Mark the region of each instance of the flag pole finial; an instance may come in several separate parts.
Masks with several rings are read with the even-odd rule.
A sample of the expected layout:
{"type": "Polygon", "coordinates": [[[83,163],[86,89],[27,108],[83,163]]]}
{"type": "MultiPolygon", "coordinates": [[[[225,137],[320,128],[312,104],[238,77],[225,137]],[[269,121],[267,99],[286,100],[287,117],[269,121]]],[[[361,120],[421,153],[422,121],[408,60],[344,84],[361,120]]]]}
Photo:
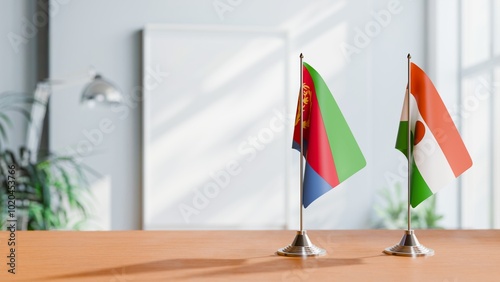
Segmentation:
{"type": "Polygon", "coordinates": [[[299,57],[302,59],[304,57],[302,53],[300,53],[299,57]]]}
{"type": "Polygon", "coordinates": [[[409,52],[407,55],[407,59],[411,59],[411,54],[409,52]]]}

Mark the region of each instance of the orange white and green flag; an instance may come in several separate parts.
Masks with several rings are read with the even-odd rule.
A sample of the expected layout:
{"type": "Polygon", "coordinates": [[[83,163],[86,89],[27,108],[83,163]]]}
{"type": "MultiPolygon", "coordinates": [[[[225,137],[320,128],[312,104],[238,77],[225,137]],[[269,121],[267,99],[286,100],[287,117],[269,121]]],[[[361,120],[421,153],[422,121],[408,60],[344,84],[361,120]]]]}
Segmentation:
{"type": "Polygon", "coordinates": [[[408,126],[411,126],[412,163],[410,185],[410,206],[415,207],[447,185],[472,166],[472,160],[442,100],[433,84],[423,70],[411,62],[410,120],[408,120],[408,90],[406,93],[395,147],[407,156],[408,148],[408,126]]]}

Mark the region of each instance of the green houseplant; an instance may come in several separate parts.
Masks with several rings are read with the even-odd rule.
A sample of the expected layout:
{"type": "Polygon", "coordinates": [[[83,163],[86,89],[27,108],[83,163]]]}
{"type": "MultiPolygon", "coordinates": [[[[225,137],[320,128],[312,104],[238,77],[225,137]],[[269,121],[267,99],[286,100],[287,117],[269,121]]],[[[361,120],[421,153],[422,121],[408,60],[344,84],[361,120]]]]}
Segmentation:
{"type": "Polygon", "coordinates": [[[31,152],[23,146],[19,147],[17,153],[4,145],[8,138],[8,130],[13,128],[10,112],[18,112],[30,122],[31,118],[30,113],[27,108],[37,102],[32,98],[18,94],[5,93],[0,95],[0,198],[1,218],[0,222],[4,227],[7,217],[7,199],[12,182],[9,186],[9,174],[15,178],[14,184],[15,212],[18,219],[18,228],[30,230],[77,229],[88,217],[87,205],[84,205],[90,194],[86,173],[93,170],[78,162],[74,156],[68,156],[49,154],[35,161],[31,157],[31,152]],[[12,168],[14,168],[14,175],[10,174],[12,168]]]}
{"type": "MultiPolygon", "coordinates": [[[[397,183],[393,188],[389,189],[385,188],[380,193],[381,199],[383,200],[381,204],[375,206],[375,211],[378,218],[375,223],[374,228],[401,229],[407,229],[407,196],[405,192],[403,196],[401,183],[397,183]]],[[[436,196],[432,196],[411,211],[411,217],[412,227],[418,229],[439,229],[443,227],[439,223],[444,217],[436,212],[437,207],[436,196]]]]}
{"type": "Polygon", "coordinates": [[[49,156],[39,161],[34,163],[29,160],[29,152],[21,146],[18,158],[10,149],[0,153],[0,182],[2,201],[2,210],[5,210],[6,197],[8,193],[8,182],[6,177],[9,167],[15,167],[15,191],[16,213],[27,216],[27,218],[21,221],[25,223],[22,229],[33,230],[64,229],[69,228],[76,229],[88,216],[84,201],[88,193],[88,185],[85,173],[79,164],[71,156],[49,156]],[[76,222],[69,219],[81,218],[76,222]]]}

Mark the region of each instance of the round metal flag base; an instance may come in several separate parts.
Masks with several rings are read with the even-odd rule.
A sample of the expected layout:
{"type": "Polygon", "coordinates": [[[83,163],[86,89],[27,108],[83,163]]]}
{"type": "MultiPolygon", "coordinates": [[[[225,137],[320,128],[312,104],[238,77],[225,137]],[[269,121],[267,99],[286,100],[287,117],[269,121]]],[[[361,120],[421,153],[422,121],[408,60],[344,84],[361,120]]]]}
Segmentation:
{"type": "Polygon", "coordinates": [[[406,230],[404,235],[400,243],[391,247],[385,249],[383,252],[390,255],[406,256],[411,257],[430,256],[434,256],[434,250],[427,248],[420,244],[413,230],[406,230]]]}
{"type": "Polygon", "coordinates": [[[318,247],[313,244],[312,243],[307,235],[305,230],[301,231],[297,231],[297,235],[296,235],[294,240],[291,244],[286,247],[282,248],[277,251],[277,254],[283,256],[300,257],[317,256],[321,256],[326,254],[325,250],[318,247]]]}

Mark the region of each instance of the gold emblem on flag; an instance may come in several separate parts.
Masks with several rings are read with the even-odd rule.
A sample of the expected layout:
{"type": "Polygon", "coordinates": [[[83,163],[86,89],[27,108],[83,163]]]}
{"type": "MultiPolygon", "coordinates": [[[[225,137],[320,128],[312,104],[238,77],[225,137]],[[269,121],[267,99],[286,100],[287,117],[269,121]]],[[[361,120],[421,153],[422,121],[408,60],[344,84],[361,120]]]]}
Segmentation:
{"type": "MultiPolygon", "coordinates": [[[[301,111],[300,111],[298,106],[297,109],[295,125],[299,124],[301,117],[301,116],[303,110],[304,114],[303,124],[303,128],[309,128],[310,124],[310,115],[309,115],[312,105],[311,101],[312,97],[312,92],[309,86],[305,83],[303,83],[303,106],[301,111]]],[[[300,104],[300,99],[299,102],[300,104]]]]}

